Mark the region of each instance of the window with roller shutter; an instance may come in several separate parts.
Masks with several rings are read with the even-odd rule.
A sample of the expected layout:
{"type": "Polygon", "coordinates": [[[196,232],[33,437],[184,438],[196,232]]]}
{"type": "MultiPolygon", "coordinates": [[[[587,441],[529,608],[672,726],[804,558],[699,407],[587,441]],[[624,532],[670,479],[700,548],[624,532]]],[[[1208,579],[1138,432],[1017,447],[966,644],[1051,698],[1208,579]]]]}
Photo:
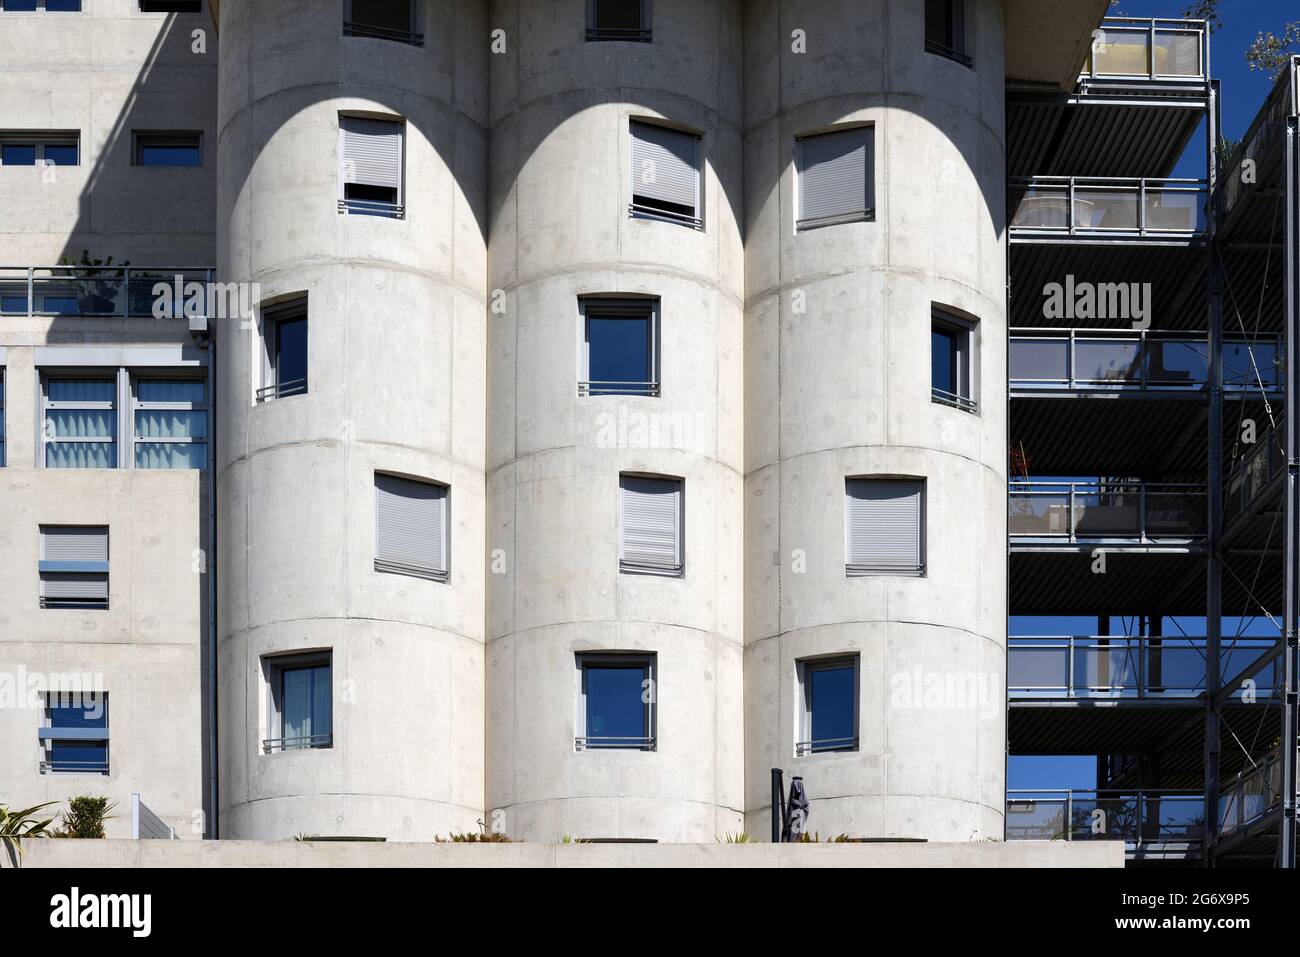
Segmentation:
{"type": "Polygon", "coordinates": [[[683,482],[679,479],[624,474],[620,476],[619,537],[620,572],[680,577],[684,570],[682,540],[682,508],[683,482]]]}
{"type": "Polygon", "coordinates": [[[375,477],[376,511],[376,540],[375,571],[404,575],[442,582],[448,579],[447,540],[449,487],[376,472],[375,477]]]}
{"type": "Polygon", "coordinates": [[[64,526],[41,526],[39,560],[40,608],[108,609],[109,596],[108,527],[64,526]]]}
{"type": "Polygon", "coordinates": [[[925,568],[924,543],[924,481],[917,479],[883,479],[851,478],[846,481],[846,571],[849,576],[886,575],[921,576],[925,568]]]}
{"type": "Polygon", "coordinates": [[[369,215],[400,219],[404,217],[403,179],[404,121],[340,115],[340,159],[341,163],[339,211],[346,214],[369,215]]]}
{"type": "Polygon", "coordinates": [[[698,135],[656,124],[632,120],[630,124],[631,136],[631,192],[630,209],[632,217],[660,220],[702,228],[700,173],[700,139],[698,135]]]}
{"type": "Polygon", "coordinates": [[[797,183],[796,228],[800,231],[819,227],[874,219],[874,129],[870,125],[801,137],[796,142],[797,183]]]}

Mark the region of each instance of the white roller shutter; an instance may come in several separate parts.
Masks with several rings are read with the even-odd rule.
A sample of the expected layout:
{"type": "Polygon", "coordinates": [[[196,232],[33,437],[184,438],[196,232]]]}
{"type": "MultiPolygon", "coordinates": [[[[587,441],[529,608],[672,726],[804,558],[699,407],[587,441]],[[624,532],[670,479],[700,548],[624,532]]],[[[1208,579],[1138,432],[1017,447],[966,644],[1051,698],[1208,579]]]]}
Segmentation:
{"type": "Polygon", "coordinates": [[[652,124],[633,121],[631,125],[632,141],[632,193],[638,205],[674,204],[691,210],[691,216],[698,219],[698,152],[699,138],[692,134],[652,124]]]}
{"type": "Polygon", "coordinates": [[[375,566],[377,570],[407,574],[441,581],[447,578],[446,543],[447,511],[447,487],[381,474],[375,474],[376,507],[376,551],[375,566]]]}
{"type": "Polygon", "coordinates": [[[798,223],[799,228],[864,218],[872,208],[874,197],[870,182],[872,171],[872,131],[869,126],[805,137],[798,141],[798,178],[799,182],[798,223]]]}
{"type": "Polygon", "coordinates": [[[664,574],[679,574],[682,570],[681,525],[682,484],[680,480],[650,478],[635,476],[620,476],[620,565],[624,570],[654,572],[664,574]]]}
{"type": "Polygon", "coordinates": [[[106,606],[108,601],[108,529],[103,527],[45,526],[40,529],[39,575],[41,603],[43,607],[66,605],[106,606]]]}
{"type": "Polygon", "coordinates": [[[919,574],[923,568],[923,483],[917,480],[891,480],[849,479],[847,483],[846,508],[846,563],[850,573],[919,574]]]}
{"type": "Polygon", "coordinates": [[[344,116],[339,119],[342,131],[342,153],[345,182],[400,190],[401,180],[404,124],[399,122],[344,116]]]}
{"type": "Polygon", "coordinates": [[[41,529],[41,543],[40,560],[47,561],[108,562],[108,529],[103,527],[46,526],[41,529]]]}

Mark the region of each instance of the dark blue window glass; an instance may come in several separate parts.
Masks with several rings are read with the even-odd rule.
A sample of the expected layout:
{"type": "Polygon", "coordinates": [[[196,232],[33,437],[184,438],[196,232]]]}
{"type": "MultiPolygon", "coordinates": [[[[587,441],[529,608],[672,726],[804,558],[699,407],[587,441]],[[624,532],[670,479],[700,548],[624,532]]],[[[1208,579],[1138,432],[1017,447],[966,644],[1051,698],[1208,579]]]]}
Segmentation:
{"type": "Polygon", "coordinates": [[[46,12],[79,12],[81,9],[81,0],[46,0],[45,6],[46,12]]]}
{"type": "Polygon", "coordinates": [[[956,333],[936,326],[932,331],[932,388],[955,397],[958,393],[958,366],[957,357],[958,343],[956,333]]]}
{"type": "Polygon", "coordinates": [[[7,166],[12,165],[34,166],[36,161],[36,145],[18,144],[5,144],[0,149],[0,162],[7,166]]]}
{"type": "MultiPolygon", "coordinates": [[[[91,694],[84,696],[59,696],[51,698],[49,706],[50,728],[58,730],[108,729],[108,696],[91,694]]],[[[108,741],[89,739],[55,739],[50,741],[50,761],[52,770],[70,772],[108,772],[108,741]]]]}
{"type": "Polygon", "coordinates": [[[25,315],[27,313],[28,303],[26,296],[5,295],[0,297],[0,312],[7,313],[16,313],[25,315]]]}
{"type": "Polygon", "coordinates": [[[4,10],[12,12],[34,12],[37,8],[37,4],[36,0],[5,0],[4,5],[4,10]]]}
{"type": "Polygon", "coordinates": [[[44,295],[39,298],[40,307],[39,311],[50,315],[75,315],[80,312],[78,300],[75,296],[68,296],[44,295]]]}
{"type": "Polygon", "coordinates": [[[589,665],[584,668],[584,686],[586,706],[586,731],[589,747],[634,747],[650,736],[647,726],[647,708],[643,700],[647,675],[646,668],[641,665],[589,665]]]}
{"type": "Polygon", "coordinates": [[[855,667],[850,662],[841,666],[809,668],[806,676],[811,722],[811,739],[813,752],[853,749],[854,745],[855,667]]]}
{"type": "Polygon", "coordinates": [[[163,145],[141,144],[140,151],[139,165],[150,167],[196,167],[200,165],[200,151],[197,145],[163,145]]]}
{"type": "Polygon", "coordinates": [[[275,380],[278,397],[307,393],[308,366],[307,361],[308,331],[306,316],[278,321],[275,328],[275,380]]]}
{"type": "Polygon", "coordinates": [[[281,674],[282,686],[281,708],[283,747],[287,749],[330,747],[332,740],[332,704],[331,665],[284,669],[281,674]]]}
{"type": "Polygon", "coordinates": [[[76,145],[70,144],[60,144],[56,145],[46,144],[44,151],[44,158],[47,163],[63,166],[76,166],[78,161],[78,149],[76,145]]]}
{"type": "Polygon", "coordinates": [[[656,384],[653,357],[653,324],[651,316],[610,316],[589,312],[587,318],[588,375],[589,391],[592,395],[627,394],[654,394],[656,384]]]}

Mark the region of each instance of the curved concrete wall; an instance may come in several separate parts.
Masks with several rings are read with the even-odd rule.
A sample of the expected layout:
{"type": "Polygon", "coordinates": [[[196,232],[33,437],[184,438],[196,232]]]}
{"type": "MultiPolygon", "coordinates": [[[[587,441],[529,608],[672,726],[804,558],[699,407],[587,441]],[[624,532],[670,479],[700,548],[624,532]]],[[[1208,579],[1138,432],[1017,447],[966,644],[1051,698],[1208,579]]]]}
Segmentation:
{"type": "Polygon", "coordinates": [[[766,834],[771,766],[804,776],[815,803],[810,828],[826,835],[968,840],[1002,837],[1004,771],[1005,543],[1005,294],[1002,4],[996,0],[970,0],[968,22],[975,68],[923,52],[923,4],[912,0],[794,0],[747,4],[745,45],[746,295],[746,800],[749,833],[766,834]],[[845,577],[844,479],[872,475],[921,477],[926,483],[927,568],[924,577],[845,577]],[[794,137],[834,125],[875,124],[876,219],[796,233],[793,217],[794,137]],[[859,748],[854,752],[794,757],[800,710],[796,662],[843,652],[860,655],[859,748]],[[978,415],[935,404],[930,397],[930,322],[934,303],[977,317],[978,415]],[[795,30],[806,32],[806,53],[791,48],[795,30]]]}
{"type": "Polygon", "coordinates": [[[257,405],[259,334],[232,320],[217,328],[221,790],[222,837],[280,839],[300,832],[427,840],[451,830],[472,830],[483,811],[483,728],[485,300],[486,30],[483,5],[440,0],[426,2],[424,47],[341,36],[341,7],[306,0],[227,0],[222,4],[219,112],[219,276],[260,284],[262,302],[305,291],[309,298],[309,393],[257,405]],[[450,485],[450,578],[443,584],[374,571],[374,471],[404,473],[450,485]],[[344,216],[337,212],[340,110],[405,118],[405,220],[344,216]],[[312,649],[332,650],[334,739],[332,749],[261,754],[260,740],[268,735],[262,657],[312,649]]]}
{"type": "Polygon", "coordinates": [[[612,837],[704,842],[741,828],[743,806],[742,605],[742,450],[741,5],[737,0],[656,0],[653,44],[584,42],[584,0],[543,4],[504,0],[491,4],[490,26],[506,29],[511,47],[489,61],[491,99],[489,284],[502,309],[489,317],[488,546],[501,560],[488,576],[487,709],[487,810],[515,838],[612,837]],[[661,397],[578,397],[579,296],[593,292],[657,296],[661,304],[661,397]],[[575,751],[576,653],[605,650],[654,652],[658,655],[657,751],[575,751]],[[630,118],[656,117],[702,135],[704,229],[629,218],[630,118]],[[678,579],[619,574],[617,537],[619,472],[651,473],[684,478],[684,576],[678,579]]]}

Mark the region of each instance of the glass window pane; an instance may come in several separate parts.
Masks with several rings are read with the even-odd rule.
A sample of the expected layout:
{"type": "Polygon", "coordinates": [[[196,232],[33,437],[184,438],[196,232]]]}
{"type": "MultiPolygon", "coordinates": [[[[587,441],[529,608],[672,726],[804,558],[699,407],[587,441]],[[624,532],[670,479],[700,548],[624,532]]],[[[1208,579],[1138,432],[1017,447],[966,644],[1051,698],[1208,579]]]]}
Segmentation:
{"type": "Polygon", "coordinates": [[[329,665],[285,669],[281,673],[281,700],[282,734],[287,748],[304,748],[327,744],[325,737],[331,733],[331,686],[329,665]]]}
{"type": "Polygon", "coordinates": [[[0,312],[6,313],[27,314],[28,302],[26,295],[8,295],[0,296],[0,312]]]}
{"type": "MultiPolygon", "coordinates": [[[[636,318],[621,317],[613,318],[589,315],[587,320],[588,362],[589,381],[593,383],[649,383],[652,379],[650,356],[650,317],[636,318]]],[[[592,393],[605,393],[623,391],[593,385],[592,393]]]]}
{"type": "Polygon", "coordinates": [[[46,444],[46,468],[116,468],[116,454],[113,445],[108,443],[61,443],[54,442],[46,444]]]}
{"type": "Polygon", "coordinates": [[[142,402],[187,403],[201,404],[205,402],[205,383],[201,380],[139,380],[136,386],[137,399],[142,402]]]}
{"type": "Polygon", "coordinates": [[[46,145],[44,151],[44,158],[46,162],[56,165],[73,166],[77,165],[78,159],[78,149],[76,145],[68,144],[46,145]]]}
{"type": "Polygon", "coordinates": [[[48,702],[51,721],[51,727],[64,729],[71,728],[107,728],[107,704],[106,695],[90,693],[85,695],[77,694],[52,694],[48,702]]]}
{"type": "Polygon", "coordinates": [[[50,402],[114,402],[116,397],[116,383],[112,380],[49,379],[47,383],[47,395],[50,402]]]}
{"type": "Polygon", "coordinates": [[[191,443],[136,443],[135,467],[145,469],[204,469],[207,465],[207,445],[201,441],[191,443]]]}
{"type": "Polygon", "coordinates": [[[81,771],[86,772],[103,771],[107,769],[107,742],[67,741],[53,740],[51,744],[51,761],[55,771],[81,771]]]}
{"type": "Polygon", "coordinates": [[[307,379],[307,319],[303,317],[277,322],[275,331],[276,341],[275,345],[276,357],[276,384],[281,387],[281,394],[289,394],[306,391],[307,379]]]}
{"type": "Polygon", "coordinates": [[[138,438],[205,438],[207,434],[207,412],[201,411],[148,410],[137,410],[135,417],[135,433],[138,438]]]}
{"type": "Polygon", "coordinates": [[[45,6],[46,12],[79,12],[81,9],[81,0],[46,0],[45,6]]]}
{"type": "Polygon", "coordinates": [[[958,392],[956,351],[957,353],[957,335],[948,329],[932,328],[932,384],[933,388],[955,396],[958,392]]]}
{"type": "Polygon", "coordinates": [[[374,27],[396,32],[409,32],[412,27],[412,15],[411,0],[352,0],[352,17],[355,24],[374,27]]]}
{"type": "MultiPolygon", "coordinates": [[[[74,296],[50,295],[37,295],[35,312],[53,315],[77,315],[81,312],[78,298],[74,296]]],[[[90,311],[97,312],[110,312],[114,310],[113,302],[106,297],[92,301],[88,298],[88,304],[93,307],[90,311]]]]}
{"type": "Polygon", "coordinates": [[[595,0],[594,26],[598,29],[619,30],[637,30],[641,28],[641,0],[595,0]]]}
{"type": "Polygon", "coordinates": [[[114,436],[116,427],[116,412],[111,409],[47,409],[45,416],[45,433],[47,438],[77,438],[84,437],[97,438],[114,436]]]}
{"type": "Polygon", "coordinates": [[[16,12],[34,12],[37,8],[37,0],[5,0],[3,6],[5,11],[16,12]]]}
{"type": "Polygon", "coordinates": [[[36,145],[16,144],[6,144],[0,147],[0,162],[4,165],[15,165],[34,166],[36,159],[36,145]]]}
{"type": "Polygon", "coordinates": [[[810,668],[808,674],[811,721],[811,739],[814,743],[813,751],[840,747],[851,747],[854,734],[854,697],[855,693],[854,666],[847,666],[832,668],[810,668]]]}
{"type": "Polygon", "coordinates": [[[646,724],[646,707],[642,700],[646,672],[644,666],[588,666],[584,669],[587,729],[588,738],[648,738],[646,724]]]}
{"type": "Polygon", "coordinates": [[[197,145],[150,144],[144,142],[140,147],[139,165],[150,167],[200,167],[200,151],[197,145]]]}

